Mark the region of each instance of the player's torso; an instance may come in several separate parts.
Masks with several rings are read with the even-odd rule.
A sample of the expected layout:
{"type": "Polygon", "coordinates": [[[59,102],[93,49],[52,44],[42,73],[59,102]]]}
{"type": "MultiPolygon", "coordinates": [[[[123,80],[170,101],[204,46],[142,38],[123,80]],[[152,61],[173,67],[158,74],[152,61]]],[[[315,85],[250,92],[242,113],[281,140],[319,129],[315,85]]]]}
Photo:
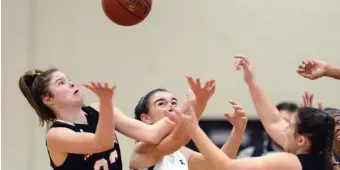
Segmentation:
{"type": "MultiPolygon", "coordinates": [[[[66,159],[62,165],[57,167],[56,168],[51,161],[51,165],[54,170],[122,170],[122,165],[121,154],[119,145],[117,137],[115,135],[115,143],[113,148],[109,150],[100,153],[84,154],[68,154],[66,159]]],[[[54,126],[58,127],[64,127],[71,129],[76,132],[79,133],[87,132],[91,133],[95,133],[97,124],[98,123],[98,119],[95,114],[93,115],[90,114],[86,116],[88,121],[88,125],[82,124],[75,124],[72,126],[68,125],[64,125],[61,123],[55,122],[59,124],[54,126]]]]}

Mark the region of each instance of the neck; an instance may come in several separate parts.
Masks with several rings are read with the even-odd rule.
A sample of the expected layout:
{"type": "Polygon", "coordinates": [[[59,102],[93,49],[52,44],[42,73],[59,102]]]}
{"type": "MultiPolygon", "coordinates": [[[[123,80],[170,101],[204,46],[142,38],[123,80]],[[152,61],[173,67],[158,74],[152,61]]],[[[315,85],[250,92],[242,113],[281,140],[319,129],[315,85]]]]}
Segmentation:
{"type": "Polygon", "coordinates": [[[57,112],[56,110],[57,116],[57,118],[64,121],[71,123],[83,124],[87,124],[87,121],[85,116],[85,112],[82,111],[81,107],[77,106],[79,107],[70,107],[58,108],[57,112]]]}

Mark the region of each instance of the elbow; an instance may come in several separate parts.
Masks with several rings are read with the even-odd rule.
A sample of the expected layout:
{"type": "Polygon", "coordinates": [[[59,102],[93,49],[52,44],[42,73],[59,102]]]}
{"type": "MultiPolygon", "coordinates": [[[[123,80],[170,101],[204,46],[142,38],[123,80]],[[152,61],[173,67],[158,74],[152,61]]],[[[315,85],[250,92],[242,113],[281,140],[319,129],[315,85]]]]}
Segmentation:
{"type": "Polygon", "coordinates": [[[115,142],[113,138],[112,140],[105,140],[101,142],[102,149],[105,150],[113,149],[114,147],[115,142]]]}
{"type": "Polygon", "coordinates": [[[135,169],[140,169],[138,168],[137,167],[134,162],[134,160],[135,159],[131,158],[129,164],[129,168],[130,170],[135,169]]]}

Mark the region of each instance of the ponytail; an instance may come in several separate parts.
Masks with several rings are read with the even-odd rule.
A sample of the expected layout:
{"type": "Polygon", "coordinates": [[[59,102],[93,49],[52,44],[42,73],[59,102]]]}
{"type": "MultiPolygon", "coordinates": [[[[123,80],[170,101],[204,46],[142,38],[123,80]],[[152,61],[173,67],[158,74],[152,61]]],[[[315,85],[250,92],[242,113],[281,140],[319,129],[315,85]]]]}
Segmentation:
{"type": "Polygon", "coordinates": [[[49,84],[50,79],[53,72],[57,71],[57,69],[53,68],[52,68],[45,71],[43,71],[36,69],[30,70],[24,73],[24,75],[20,77],[19,82],[19,86],[20,90],[37,114],[39,118],[40,124],[42,127],[46,123],[47,123],[56,119],[56,117],[52,110],[46,106],[43,102],[42,98],[45,96],[51,95],[48,90],[49,84]]]}

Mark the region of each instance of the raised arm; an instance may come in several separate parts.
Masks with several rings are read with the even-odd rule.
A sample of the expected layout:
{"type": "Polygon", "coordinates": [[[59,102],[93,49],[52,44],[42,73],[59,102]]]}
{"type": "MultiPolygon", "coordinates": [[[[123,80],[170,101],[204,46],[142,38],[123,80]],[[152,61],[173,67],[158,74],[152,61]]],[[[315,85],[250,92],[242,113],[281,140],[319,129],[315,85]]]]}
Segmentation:
{"type": "MultiPolygon", "coordinates": [[[[131,118],[127,116],[119,109],[115,107],[114,109],[116,122],[115,125],[117,131],[128,137],[135,139],[135,140],[144,142],[152,144],[158,144],[161,140],[163,138],[170,133],[170,132],[175,126],[175,124],[167,118],[164,118],[152,125],[149,125],[135,119],[131,118]]],[[[98,110],[100,103],[98,102],[91,105],[93,108],[98,110]]]]}
{"type": "Polygon", "coordinates": [[[230,157],[217,148],[199,126],[196,118],[194,114],[189,112],[182,115],[183,122],[188,131],[196,145],[204,157],[207,162],[214,168],[211,169],[220,170],[235,170],[233,169],[242,170],[268,170],[272,169],[281,170],[301,170],[301,166],[299,161],[296,156],[288,153],[270,154],[268,156],[253,158],[249,158],[237,160],[230,159],[230,157]]]}
{"type": "MultiPolygon", "coordinates": [[[[247,119],[246,115],[244,111],[237,103],[231,101],[230,103],[231,103],[234,109],[234,116],[232,116],[227,113],[225,113],[225,117],[233,126],[230,136],[221,149],[229,158],[234,159],[235,159],[239,148],[242,141],[245,129],[246,129],[247,119]]],[[[205,158],[202,154],[191,150],[187,148],[183,148],[183,151],[188,153],[189,157],[188,159],[189,169],[202,170],[211,169],[215,169],[211,165],[205,158]]]]}
{"type": "MultiPolygon", "coordinates": [[[[198,119],[200,119],[209,100],[214,93],[216,88],[215,82],[214,80],[210,80],[206,81],[204,86],[202,88],[200,81],[201,80],[197,78],[195,82],[191,76],[186,76],[190,88],[188,92],[187,99],[194,107],[196,112],[195,112],[198,119]]],[[[190,137],[186,130],[185,129],[181,124],[177,123],[177,124],[170,134],[161,141],[156,147],[156,148],[160,153],[158,154],[163,155],[167,155],[176,151],[186,144],[190,141],[190,137]]],[[[188,108],[183,108],[183,109],[187,109],[188,108]]],[[[185,107],[185,103],[184,106],[185,107]]]]}
{"type": "Polygon", "coordinates": [[[340,67],[336,67],[332,66],[327,63],[323,61],[317,60],[308,60],[306,61],[302,61],[302,63],[297,70],[298,74],[306,78],[313,80],[318,79],[322,77],[328,77],[340,80],[340,67]]]}
{"type": "Polygon", "coordinates": [[[249,89],[251,97],[255,107],[257,113],[266,131],[272,138],[277,143],[283,147],[284,129],[288,124],[281,116],[274,104],[272,104],[270,100],[264,92],[256,82],[253,75],[252,65],[250,61],[246,57],[242,56],[235,56],[238,60],[236,63],[236,69],[239,70],[243,67],[244,73],[244,79],[249,89]]]}
{"type": "Polygon", "coordinates": [[[93,83],[93,82],[89,85],[84,85],[98,96],[101,103],[99,107],[99,118],[96,133],[78,133],[66,128],[58,127],[50,129],[47,134],[46,138],[49,151],[63,153],[74,153],[78,154],[102,152],[111,148],[114,147],[114,115],[112,103],[112,97],[116,86],[109,88],[106,82],[104,86],[100,83],[93,83]]]}

